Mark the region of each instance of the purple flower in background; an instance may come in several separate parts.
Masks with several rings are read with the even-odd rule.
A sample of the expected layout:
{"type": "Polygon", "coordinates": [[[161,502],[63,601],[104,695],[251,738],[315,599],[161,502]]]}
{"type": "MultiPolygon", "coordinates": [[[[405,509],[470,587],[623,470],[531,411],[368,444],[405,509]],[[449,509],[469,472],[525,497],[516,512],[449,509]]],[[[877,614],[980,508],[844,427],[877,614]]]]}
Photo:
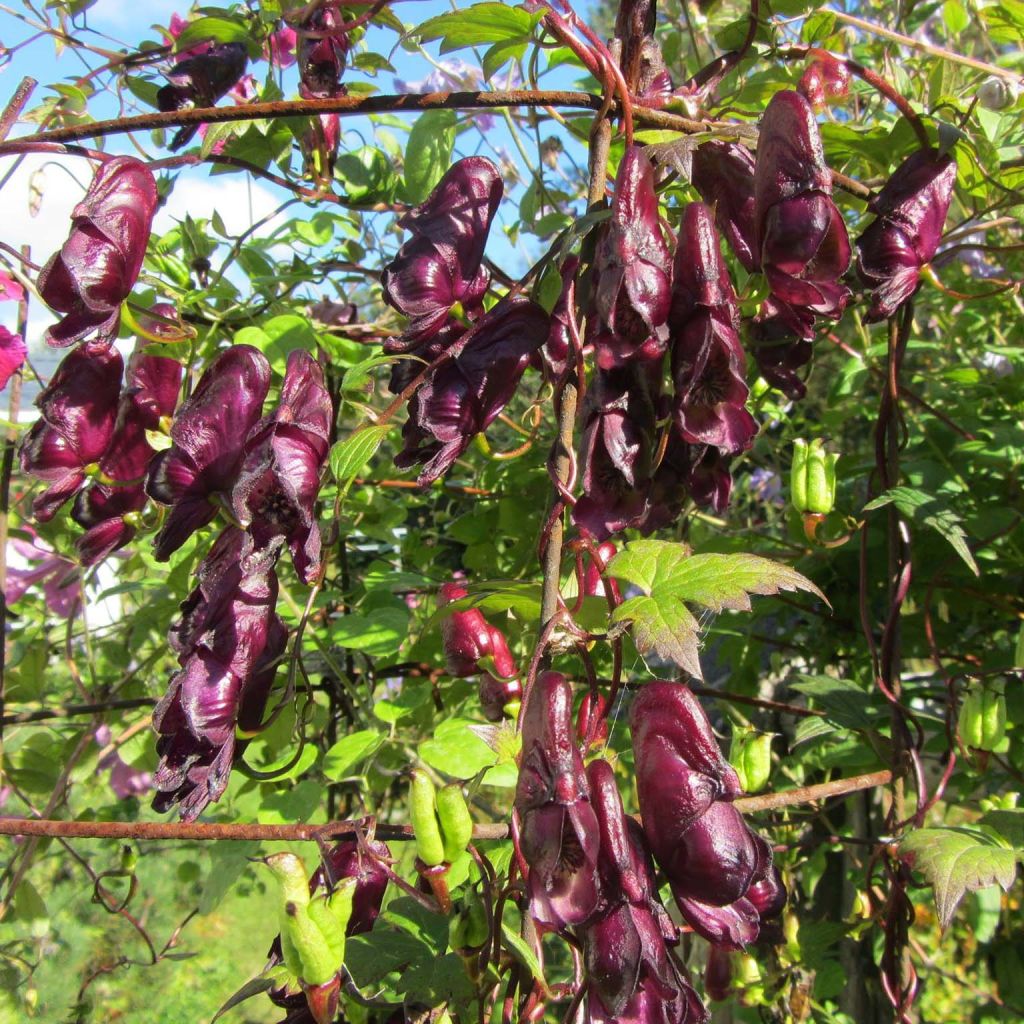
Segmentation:
{"type": "Polygon", "coordinates": [[[692,183],[707,205],[714,209],[716,225],[741,263],[749,273],[759,268],[759,254],[756,238],[754,187],[755,158],[748,148],[739,143],[711,140],[698,146],[692,156],[692,183]]]}
{"type": "MultiPolygon", "coordinates": [[[[169,83],[157,91],[157,106],[162,112],[211,107],[230,90],[236,86],[245,73],[248,61],[247,49],[244,43],[233,42],[212,45],[179,61],[166,75],[169,83]]],[[[169,147],[173,151],[187,144],[197,131],[199,126],[185,126],[176,133],[169,147]]]]}
{"type": "Polygon", "coordinates": [[[33,510],[38,521],[48,521],[64,503],[76,494],[85,484],[87,471],[98,464],[108,448],[115,426],[123,365],[122,357],[115,349],[84,344],[72,350],[62,361],[50,382],[35,401],[41,415],[23,439],[20,449],[20,463],[23,472],[40,477],[49,484],[47,490],[33,500],[33,510]]]}
{"type": "Polygon", "coordinates": [[[57,553],[41,539],[33,534],[29,541],[13,538],[8,541],[9,547],[17,557],[27,563],[25,568],[13,563],[8,565],[5,590],[5,601],[10,605],[21,599],[26,593],[40,589],[49,612],[62,619],[67,619],[77,614],[82,598],[81,573],[75,562],[57,553]]]}
{"type": "Polygon", "coordinates": [[[204,373],[195,390],[179,411],[170,432],[173,445],[155,457],[150,465],[146,487],[149,496],[171,508],[155,543],[155,553],[158,560],[165,560],[184,543],[193,532],[210,522],[217,513],[216,500],[228,500],[243,460],[245,439],[259,418],[269,385],[270,368],[265,356],[249,345],[236,345],[224,351],[204,373]]]}
{"type": "Polygon", "coordinates": [[[439,478],[470,445],[475,435],[484,431],[510,401],[531,358],[546,341],[549,330],[549,318],[542,308],[527,299],[516,299],[490,312],[477,325],[476,332],[459,354],[431,372],[409,403],[409,417],[403,429],[404,448],[394,461],[401,469],[419,463],[425,464],[417,481],[422,487],[439,478]]]}
{"type": "Polygon", "coordinates": [[[563,675],[549,671],[539,675],[529,696],[523,718],[521,764],[514,805],[520,826],[520,848],[529,867],[530,914],[541,924],[553,929],[585,922],[596,909],[599,897],[597,863],[599,839],[597,818],[590,802],[589,787],[581,756],[576,745],[572,721],[572,689],[563,675]]]}
{"type": "Polygon", "coordinates": [[[489,283],[489,274],[481,266],[487,235],[504,189],[496,165],[482,156],[461,159],[447,172],[424,203],[404,215],[397,223],[412,234],[399,250],[394,260],[385,268],[382,279],[384,301],[411,319],[401,339],[385,349],[390,352],[408,351],[437,334],[448,322],[454,306],[469,318],[479,315],[482,298],[489,283]]]}
{"type": "Polygon", "coordinates": [[[870,322],[888,318],[917,290],[922,267],[935,256],[951,201],[956,177],[956,163],[950,155],[939,155],[933,151],[918,150],[899,166],[868,207],[877,216],[857,241],[857,269],[859,277],[872,291],[872,304],[865,319],[870,322]]]}
{"type": "MultiPolygon", "coordinates": [[[[134,796],[139,796],[152,789],[152,776],[151,772],[137,771],[124,761],[116,750],[112,750],[97,762],[97,768],[101,770],[110,770],[110,782],[111,788],[117,797],[122,800],[134,796]]],[[[112,736],[109,726],[101,725],[93,735],[98,746],[105,747],[110,743],[112,736]]]]}
{"type": "Polygon", "coordinates": [[[146,166],[132,157],[117,157],[102,163],[82,201],[73,209],[71,233],[61,249],[50,258],[38,276],[37,285],[41,297],[55,311],[66,315],[54,326],[47,329],[44,336],[48,344],[63,348],[97,331],[99,341],[109,342],[116,336],[120,321],[120,306],[135,285],[144,258],[158,197],[155,180],[146,166]]]}
{"type": "Polygon", "coordinates": [[[290,549],[296,570],[305,583],[312,583],[320,571],[321,537],[315,518],[315,504],[320,485],[320,473],[327,456],[333,417],[332,403],[324,382],[322,369],[308,352],[299,348],[290,353],[278,406],[251,429],[245,443],[244,459],[232,493],[232,505],[237,522],[247,531],[247,546],[264,549],[277,537],[283,537],[290,549]]]}
{"type": "Polygon", "coordinates": [[[244,733],[258,730],[280,656],[286,644],[287,630],[274,611],[279,587],[274,567],[280,545],[242,561],[243,532],[232,526],[223,532],[198,570],[199,584],[183,605],[183,620],[169,638],[182,666],[154,711],[153,724],[158,734],[157,749],[160,760],[154,779],[158,792],[153,807],[162,813],[179,803],[182,820],[194,820],[210,802],[217,800],[226,786],[236,751],[236,729],[244,733]]]}
{"type": "Polygon", "coordinates": [[[13,333],[4,327],[0,325],[0,389],[5,388],[11,377],[24,365],[27,354],[27,347],[21,335],[13,333]]]}

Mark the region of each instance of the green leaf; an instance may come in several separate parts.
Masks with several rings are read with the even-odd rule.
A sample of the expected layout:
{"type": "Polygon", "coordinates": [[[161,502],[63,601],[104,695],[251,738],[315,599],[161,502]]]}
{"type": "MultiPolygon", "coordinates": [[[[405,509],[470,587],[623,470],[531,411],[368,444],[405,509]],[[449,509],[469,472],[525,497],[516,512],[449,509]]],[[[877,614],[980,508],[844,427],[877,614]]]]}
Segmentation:
{"type": "Polygon", "coordinates": [[[801,39],[807,43],[812,44],[822,41],[833,33],[836,22],[836,16],[831,11],[817,11],[805,20],[801,30],[801,39]]]}
{"type": "Polygon", "coordinates": [[[349,489],[357,476],[378,450],[387,435],[389,429],[388,425],[372,425],[358,431],[339,441],[332,447],[330,455],[330,468],[344,496],[349,489]]]}
{"type": "Polygon", "coordinates": [[[502,919],[502,934],[503,944],[512,954],[530,973],[534,980],[538,982],[543,992],[550,998],[551,994],[543,973],[542,966],[529,945],[509,924],[506,919],[502,919]]]}
{"type": "Polygon", "coordinates": [[[423,761],[440,772],[458,779],[471,779],[485,768],[495,765],[497,754],[484,740],[474,733],[473,728],[477,723],[461,719],[450,719],[438,724],[433,738],[421,744],[417,752],[423,761]]]}
{"type": "Polygon", "coordinates": [[[800,573],[788,566],[754,555],[717,553],[693,555],[685,544],[657,541],[639,541],[629,544],[612,559],[608,569],[612,575],[639,588],[644,595],[627,599],[616,610],[612,618],[614,623],[631,622],[634,640],[640,653],[652,652],[659,658],[672,661],[697,678],[701,678],[699,659],[699,636],[701,624],[687,606],[687,602],[703,606],[715,613],[725,610],[751,610],[750,594],[771,595],[783,590],[806,590],[826,600],[820,590],[800,573]]]}
{"type": "Polygon", "coordinates": [[[220,1008],[212,1019],[210,1024],[215,1024],[222,1016],[230,1010],[253,997],[268,991],[276,985],[274,979],[268,975],[262,974],[247,982],[232,995],[220,1008]]]}
{"type": "Polygon", "coordinates": [[[799,682],[792,683],[792,688],[813,698],[814,702],[824,710],[829,720],[843,727],[861,730],[875,728],[882,713],[880,709],[872,706],[872,695],[852,681],[825,676],[812,676],[802,675],[799,682]]]}
{"type": "Polygon", "coordinates": [[[431,691],[430,683],[425,680],[419,681],[407,679],[402,684],[401,692],[395,697],[390,699],[378,700],[374,703],[373,710],[374,716],[387,724],[392,725],[428,701],[431,691]]]}
{"type": "Polygon", "coordinates": [[[1014,808],[1012,809],[1000,809],[987,812],[981,819],[981,823],[989,828],[994,830],[1009,844],[1019,851],[1024,851],[1024,808],[1014,808]]]}
{"type": "Polygon", "coordinates": [[[427,20],[413,33],[422,41],[441,40],[440,52],[444,54],[462,48],[478,45],[528,40],[534,26],[541,16],[541,12],[531,15],[522,8],[500,3],[479,3],[463,10],[447,13],[427,20]]]}
{"type": "Polygon", "coordinates": [[[510,61],[517,61],[522,59],[526,50],[526,42],[519,40],[509,40],[496,43],[489,48],[484,55],[482,62],[482,68],[485,80],[490,81],[494,74],[510,61]]]}
{"type": "Polygon", "coordinates": [[[425,200],[444,173],[450,167],[455,137],[456,116],[455,111],[440,109],[425,112],[417,119],[412,128],[405,154],[403,198],[409,203],[420,203],[425,200]]]}
{"type": "Polygon", "coordinates": [[[255,58],[260,51],[253,52],[252,32],[241,20],[232,20],[226,17],[202,17],[189,23],[174,42],[175,53],[182,53],[203,42],[210,41],[218,43],[245,43],[251,57],[255,58]]]}
{"type": "Polygon", "coordinates": [[[322,770],[326,778],[332,781],[337,781],[351,774],[354,768],[363,762],[378,750],[384,739],[382,734],[374,730],[359,730],[344,737],[327,750],[324,756],[322,770]]]}
{"type": "Polygon", "coordinates": [[[965,893],[998,884],[1007,892],[1015,880],[1017,852],[1001,845],[983,832],[967,828],[927,828],[913,831],[901,843],[901,855],[917,870],[921,872],[933,887],[938,920],[943,930],[948,926],[959,903],[965,893]]]}
{"type": "Polygon", "coordinates": [[[876,510],[891,503],[896,505],[901,514],[913,522],[930,527],[944,537],[976,576],[981,574],[967,543],[961,517],[943,504],[941,500],[916,489],[907,487],[896,487],[888,490],[863,507],[865,512],[876,510]]]}
{"type": "Polygon", "coordinates": [[[407,612],[394,607],[376,609],[369,615],[354,613],[338,617],[331,625],[330,641],[344,648],[363,651],[374,657],[394,654],[407,636],[409,616],[407,612]]]}

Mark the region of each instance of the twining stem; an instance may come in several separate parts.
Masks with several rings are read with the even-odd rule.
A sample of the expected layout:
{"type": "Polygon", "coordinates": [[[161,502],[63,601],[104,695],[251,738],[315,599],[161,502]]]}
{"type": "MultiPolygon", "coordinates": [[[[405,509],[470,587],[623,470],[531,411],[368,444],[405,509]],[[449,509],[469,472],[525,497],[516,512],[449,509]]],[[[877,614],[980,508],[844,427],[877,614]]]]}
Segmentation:
{"type": "MultiPolygon", "coordinates": [[[[134,840],[261,841],[312,841],[334,838],[351,838],[367,832],[367,820],[336,821],[326,824],[286,824],[282,825],[162,822],[123,822],[0,818],[0,835],[134,840]]],[[[889,784],[893,778],[890,770],[875,772],[780,792],[740,798],[733,804],[742,814],[819,801],[889,784]]],[[[374,832],[375,838],[386,841],[412,841],[416,836],[411,826],[377,823],[374,832]]],[[[509,836],[509,826],[500,823],[474,825],[473,840],[502,840],[509,836]]]]}

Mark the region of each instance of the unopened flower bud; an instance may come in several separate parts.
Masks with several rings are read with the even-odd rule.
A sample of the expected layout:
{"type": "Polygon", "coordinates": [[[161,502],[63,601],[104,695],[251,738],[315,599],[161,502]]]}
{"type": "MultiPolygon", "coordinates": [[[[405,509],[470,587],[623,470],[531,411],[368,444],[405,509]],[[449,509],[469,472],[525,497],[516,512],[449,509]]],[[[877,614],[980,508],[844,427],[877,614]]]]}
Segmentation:
{"type": "Polygon", "coordinates": [[[983,108],[994,111],[1004,110],[1014,105],[1021,94],[1021,88],[1019,84],[1001,77],[989,76],[979,87],[977,93],[978,102],[983,108]]]}

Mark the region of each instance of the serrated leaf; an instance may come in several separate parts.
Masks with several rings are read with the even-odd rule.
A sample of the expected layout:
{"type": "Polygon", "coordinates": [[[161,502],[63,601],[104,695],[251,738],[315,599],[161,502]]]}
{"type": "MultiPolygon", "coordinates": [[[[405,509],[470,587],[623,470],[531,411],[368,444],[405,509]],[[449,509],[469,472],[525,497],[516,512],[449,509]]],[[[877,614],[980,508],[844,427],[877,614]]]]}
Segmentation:
{"type": "Polygon", "coordinates": [[[937,498],[917,489],[906,487],[896,487],[888,490],[864,506],[864,512],[876,510],[889,504],[895,504],[900,513],[912,521],[930,527],[946,539],[960,557],[977,577],[981,574],[968,545],[961,517],[947,507],[937,498]]]}
{"type": "Polygon", "coordinates": [[[387,435],[389,428],[385,425],[373,425],[365,428],[336,443],[331,450],[330,457],[331,470],[343,494],[347,492],[356,477],[377,451],[387,435]]]}
{"type": "Polygon", "coordinates": [[[901,854],[914,868],[922,873],[933,888],[937,915],[941,928],[946,928],[965,893],[998,884],[1007,892],[1015,880],[1017,855],[1014,850],[996,844],[994,839],[982,832],[966,828],[925,828],[910,833],[901,843],[901,854]]]}
{"type": "Polygon", "coordinates": [[[994,830],[1009,844],[1020,852],[1024,852],[1024,808],[1014,808],[988,811],[981,819],[982,824],[994,830]]]}
{"type": "Polygon", "coordinates": [[[415,30],[415,35],[422,41],[441,40],[440,52],[444,54],[458,49],[481,44],[491,44],[528,39],[540,14],[532,15],[522,8],[502,3],[478,3],[465,9],[444,14],[427,20],[415,30]]]}
{"type": "Polygon", "coordinates": [[[384,739],[383,735],[374,730],[359,730],[344,737],[328,749],[324,756],[322,770],[325,777],[332,781],[337,781],[351,774],[353,769],[371,756],[380,746],[384,739]]]}
{"type": "Polygon", "coordinates": [[[820,590],[800,573],[788,566],[754,555],[717,553],[693,555],[685,544],[657,541],[639,541],[629,544],[611,560],[608,571],[615,577],[639,588],[644,596],[630,598],[617,608],[612,622],[631,622],[636,645],[641,654],[650,651],[660,658],[672,661],[697,678],[701,678],[698,652],[700,624],[686,603],[701,605],[714,612],[725,610],[751,610],[750,595],[771,595],[783,590],[806,590],[826,600],[820,590]]]}

